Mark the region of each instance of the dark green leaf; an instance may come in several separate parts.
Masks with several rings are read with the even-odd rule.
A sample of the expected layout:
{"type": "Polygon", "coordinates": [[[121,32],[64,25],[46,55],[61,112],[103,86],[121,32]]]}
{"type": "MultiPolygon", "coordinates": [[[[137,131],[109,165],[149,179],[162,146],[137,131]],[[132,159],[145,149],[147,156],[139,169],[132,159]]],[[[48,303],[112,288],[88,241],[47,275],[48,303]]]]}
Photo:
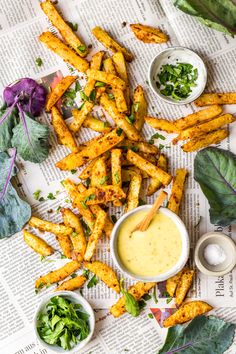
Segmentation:
{"type": "Polygon", "coordinates": [[[82,90],[82,89],[81,85],[79,81],[76,81],[75,86],[75,92],[78,92],[82,90]]]}
{"type": "Polygon", "coordinates": [[[137,302],[133,295],[126,291],[123,286],[123,279],[121,279],[120,284],[121,291],[124,297],[125,301],[125,307],[126,311],[132,315],[133,317],[137,317],[140,313],[140,309],[138,301],[137,302]]]}
{"type": "Polygon", "coordinates": [[[106,184],[105,183],[109,178],[109,176],[103,176],[100,180],[99,184],[102,185],[106,184]]]}
{"type": "Polygon", "coordinates": [[[104,87],[106,84],[102,82],[98,81],[95,83],[95,87],[104,87]]]}
{"type": "Polygon", "coordinates": [[[72,30],[72,31],[76,32],[78,29],[78,24],[77,23],[73,23],[69,21],[66,21],[66,22],[72,30]]]}
{"type": "Polygon", "coordinates": [[[97,285],[98,281],[97,277],[95,276],[97,275],[93,275],[93,276],[89,281],[87,285],[87,288],[90,288],[97,285]]]}
{"type": "Polygon", "coordinates": [[[35,59],[35,62],[37,66],[41,67],[43,63],[42,59],[39,57],[35,59]]]}
{"type": "Polygon", "coordinates": [[[114,224],[117,222],[117,217],[115,215],[111,215],[111,219],[114,224]]]}
{"type": "Polygon", "coordinates": [[[86,45],[81,45],[76,48],[81,52],[84,53],[87,49],[86,45]]]}
{"type": "Polygon", "coordinates": [[[122,136],[121,135],[123,131],[121,128],[118,128],[116,132],[118,136],[122,136]]]}

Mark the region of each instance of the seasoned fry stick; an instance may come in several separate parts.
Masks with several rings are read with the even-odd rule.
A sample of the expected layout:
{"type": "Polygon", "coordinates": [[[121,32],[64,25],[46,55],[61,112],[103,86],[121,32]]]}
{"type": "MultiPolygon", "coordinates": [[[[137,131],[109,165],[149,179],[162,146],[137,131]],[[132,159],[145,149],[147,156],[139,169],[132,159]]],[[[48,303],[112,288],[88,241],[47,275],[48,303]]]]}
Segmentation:
{"type": "MultiPolygon", "coordinates": [[[[161,188],[162,184],[159,180],[158,178],[151,178],[151,180],[148,187],[147,192],[147,196],[151,196],[153,194],[160,188],[161,188]]],[[[157,163],[157,167],[158,167],[167,172],[168,162],[166,156],[163,154],[161,154],[159,158],[157,163]]]]}
{"type": "Polygon", "coordinates": [[[159,149],[156,146],[143,141],[139,142],[135,142],[131,140],[127,139],[124,139],[118,146],[125,150],[133,148],[136,148],[138,152],[143,152],[143,153],[156,155],[159,153],[159,149]]]}
{"type": "MultiPolygon", "coordinates": [[[[142,283],[144,282],[137,282],[136,284],[130,287],[128,291],[137,301],[141,299],[142,298],[144,294],[148,293],[150,289],[151,289],[157,284],[153,282],[142,283]]],[[[125,305],[125,299],[123,295],[110,309],[111,314],[115,317],[119,317],[120,316],[126,312],[125,305]]]]}
{"type": "Polygon", "coordinates": [[[56,238],[62,251],[63,255],[67,258],[72,258],[73,254],[73,247],[70,236],[66,235],[57,235],[56,238]]]}
{"type": "MultiPolygon", "coordinates": [[[[122,187],[122,182],[121,163],[122,151],[119,149],[112,149],[111,152],[111,168],[112,184],[115,186],[119,186],[121,189],[122,187]]],[[[113,203],[116,206],[121,206],[122,204],[123,203],[119,200],[114,200],[113,203]]]]}
{"type": "Polygon", "coordinates": [[[59,224],[55,224],[51,222],[43,220],[33,216],[29,221],[29,225],[42,231],[50,232],[56,235],[62,235],[60,236],[67,235],[69,236],[73,231],[73,229],[64,225],[59,224]]]}
{"type": "Polygon", "coordinates": [[[118,52],[114,54],[112,58],[118,75],[126,84],[125,95],[126,105],[127,103],[128,112],[130,112],[130,88],[128,76],[125,59],[123,54],[122,52],[118,52]]]}
{"type": "Polygon", "coordinates": [[[175,302],[177,306],[180,306],[184,300],[191,286],[193,280],[194,274],[194,270],[189,269],[185,269],[182,274],[176,289],[176,295],[175,302]]]}
{"type": "Polygon", "coordinates": [[[144,122],[144,118],[147,114],[147,102],[144,93],[143,89],[140,85],[135,88],[133,100],[133,113],[135,117],[135,121],[134,126],[139,130],[141,130],[143,126],[144,122]]]}
{"type": "Polygon", "coordinates": [[[220,130],[214,131],[207,134],[191,140],[185,144],[181,146],[184,152],[190,152],[198,150],[208,146],[212,144],[216,144],[225,139],[229,134],[230,133],[226,130],[222,129],[220,130]]]}
{"type": "Polygon", "coordinates": [[[52,117],[52,124],[54,128],[60,143],[68,148],[73,152],[79,151],[78,150],[77,144],[66,123],[61,114],[59,110],[54,106],[51,111],[52,117]]]}
{"type": "Polygon", "coordinates": [[[122,52],[124,55],[126,60],[129,62],[133,60],[133,56],[127,49],[123,47],[119,44],[104,30],[100,27],[98,26],[92,29],[93,36],[94,35],[97,39],[100,42],[108,49],[112,51],[114,53],[118,52],[122,52]]]}
{"type": "Polygon", "coordinates": [[[76,76],[67,76],[63,78],[62,78],[58,83],[52,90],[48,95],[46,104],[45,109],[48,112],[50,112],[52,108],[56,103],[63,95],[70,86],[74,83],[77,78],[76,76]]]}
{"type": "Polygon", "coordinates": [[[196,105],[200,107],[203,106],[209,105],[222,104],[222,105],[227,104],[236,104],[236,93],[234,92],[231,92],[227,93],[206,93],[201,95],[195,102],[196,105]]]}
{"type": "Polygon", "coordinates": [[[24,241],[26,242],[28,246],[32,248],[35,252],[45,257],[50,255],[54,253],[54,249],[45,241],[39,237],[34,235],[26,230],[23,230],[24,241]]]}
{"type": "MultiPolygon", "coordinates": [[[[107,237],[109,238],[114,225],[113,224],[107,214],[106,218],[106,222],[104,228],[104,232],[106,236],[107,237]]],[[[99,211],[103,210],[102,209],[99,205],[90,205],[89,209],[90,208],[94,216],[97,218],[99,211]]],[[[85,186],[81,183],[77,186],[79,193],[82,193],[87,190],[85,186]]]]}
{"type": "Polygon", "coordinates": [[[126,205],[125,212],[129,212],[131,210],[135,208],[139,205],[139,198],[141,187],[142,182],[142,178],[141,173],[137,174],[134,174],[132,178],[131,179],[127,196],[127,201],[126,205]]]}
{"type": "Polygon", "coordinates": [[[131,181],[132,177],[137,174],[141,173],[143,179],[146,179],[150,177],[145,173],[136,167],[135,166],[131,166],[127,169],[122,169],[122,181],[124,182],[131,181]]]}
{"type": "Polygon", "coordinates": [[[217,105],[212,106],[199,111],[195,112],[177,120],[173,123],[176,125],[177,130],[181,131],[186,129],[190,127],[210,120],[215,117],[219,116],[222,112],[222,107],[217,105]]]}
{"type": "Polygon", "coordinates": [[[176,122],[172,122],[165,119],[156,118],[148,116],[144,118],[146,123],[153,127],[154,128],[158,130],[166,131],[168,133],[178,133],[179,131],[176,126],[175,123],[176,122]]]}
{"type": "Polygon", "coordinates": [[[101,71],[93,69],[88,69],[87,71],[87,75],[88,77],[97,81],[103,82],[113,87],[120,88],[118,89],[124,90],[126,86],[125,82],[121,79],[118,76],[101,71]]]}
{"type": "Polygon", "coordinates": [[[56,291],[63,291],[61,290],[68,291],[73,291],[82,287],[86,281],[87,280],[86,277],[82,276],[77,276],[77,277],[69,279],[70,280],[65,281],[58,286],[55,290],[56,291]]]}
{"type": "Polygon", "coordinates": [[[66,226],[68,226],[72,227],[75,231],[70,235],[71,241],[73,245],[73,250],[78,261],[83,261],[83,259],[87,244],[82,225],[77,215],[73,213],[70,209],[63,208],[60,210],[62,214],[63,220],[66,226]]]}
{"type": "Polygon", "coordinates": [[[235,121],[235,117],[233,115],[229,114],[225,114],[210,121],[187,129],[180,132],[180,135],[176,138],[179,140],[185,140],[193,138],[196,138],[207,133],[218,129],[227,124],[229,124],[235,121]]]}
{"type": "MultiPolygon", "coordinates": [[[[79,176],[80,179],[85,180],[91,176],[91,174],[92,168],[95,163],[100,157],[96,157],[98,158],[93,159],[81,173],[79,176]]],[[[102,155],[102,156],[106,156],[106,160],[108,158],[109,152],[107,152],[102,155]]]]}
{"type": "Polygon", "coordinates": [[[122,199],[126,197],[126,196],[122,189],[118,186],[106,185],[108,186],[98,187],[100,188],[93,187],[89,188],[84,192],[80,195],[82,199],[86,205],[103,204],[105,204],[110,201],[113,201],[117,199],[122,199]]]}
{"type": "MultiPolygon", "coordinates": [[[[77,132],[80,128],[86,118],[91,112],[94,106],[95,102],[95,100],[90,100],[91,95],[92,93],[95,89],[96,80],[89,78],[86,84],[83,92],[86,98],[87,96],[87,100],[85,101],[80,109],[76,109],[72,110],[72,112],[74,119],[70,126],[70,128],[73,132],[77,132]]],[[[104,52],[100,51],[93,55],[91,62],[91,68],[94,69],[99,70],[101,66],[103,57],[104,56],[104,52]]]]}
{"type": "Polygon", "coordinates": [[[76,35],[71,28],[63,19],[54,6],[51,1],[47,0],[48,1],[45,1],[40,4],[41,8],[46,15],[54,26],[58,29],[61,35],[68,45],[74,49],[81,57],[85,57],[86,56],[88,51],[87,48],[80,40],[76,35]]]}
{"type": "Polygon", "coordinates": [[[129,150],[127,154],[127,160],[129,161],[136,166],[141,170],[145,171],[147,174],[153,178],[158,178],[163,185],[165,186],[169,184],[172,178],[168,173],[164,171],[160,168],[154,165],[148,161],[141,157],[141,156],[130,150],[129,150]]]}
{"type": "Polygon", "coordinates": [[[117,125],[119,127],[124,130],[125,133],[130,140],[138,141],[142,141],[143,139],[142,137],[134,125],[130,124],[125,114],[119,112],[114,101],[110,99],[109,99],[108,95],[104,93],[101,97],[100,102],[100,103],[117,125]]]}
{"type": "Polygon", "coordinates": [[[106,220],[106,215],[105,211],[101,210],[100,210],[97,216],[94,227],[93,231],[89,238],[86,250],[84,257],[84,260],[89,261],[90,261],[95,251],[98,241],[101,237],[103,232],[106,220]]]}
{"type": "Polygon", "coordinates": [[[91,230],[93,229],[95,220],[93,215],[91,211],[88,207],[83,207],[82,199],[83,199],[77,189],[77,185],[74,184],[71,180],[67,179],[65,181],[64,179],[63,185],[72,200],[73,204],[79,211],[82,216],[88,225],[91,230]]]}
{"type": "Polygon", "coordinates": [[[187,322],[193,319],[197,316],[201,315],[212,310],[213,308],[212,306],[207,303],[203,301],[192,301],[188,303],[187,303],[182,306],[174,313],[166,319],[163,322],[164,327],[170,327],[187,322]]]}
{"type": "Polygon", "coordinates": [[[154,43],[158,44],[167,42],[169,38],[168,37],[167,35],[162,32],[159,28],[155,28],[150,26],[144,25],[137,23],[139,24],[131,24],[130,27],[133,32],[138,39],[145,43],[154,43]]]}
{"type": "Polygon", "coordinates": [[[86,128],[91,128],[89,129],[93,130],[97,132],[104,133],[110,132],[112,128],[108,122],[105,122],[92,116],[87,116],[83,122],[82,126],[86,128]]]}
{"type": "Polygon", "coordinates": [[[43,43],[50,49],[58,55],[65,61],[67,62],[81,72],[86,72],[89,66],[89,63],[84,59],[79,56],[71,49],[58,38],[51,33],[52,32],[46,31],[48,32],[44,32],[39,36],[39,40],[43,43]]]}
{"type": "Polygon", "coordinates": [[[35,283],[35,287],[36,289],[40,289],[49,284],[57,283],[58,282],[64,279],[76,271],[80,268],[80,263],[76,261],[72,261],[68,263],[67,263],[62,267],[56,270],[52,271],[45,275],[37,279],[35,283]]]}
{"type": "Polygon", "coordinates": [[[120,293],[120,289],[119,282],[115,273],[111,267],[106,264],[103,263],[98,261],[95,261],[91,263],[89,262],[84,262],[84,266],[99,277],[108,287],[113,289],[115,292],[120,293]]]}
{"type": "Polygon", "coordinates": [[[184,186],[188,173],[189,172],[185,169],[181,168],[176,170],[176,175],[173,180],[171,195],[168,202],[168,209],[172,211],[178,215],[179,213],[180,206],[184,191],[184,186]]]}
{"type": "Polygon", "coordinates": [[[91,174],[90,179],[91,177],[91,181],[90,186],[93,187],[99,187],[103,185],[107,185],[107,181],[108,177],[106,163],[106,157],[100,157],[95,163],[92,168],[91,174]]]}
{"type": "Polygon", "coordinates": [[[171,276],[173,277],[167,279],[166,284],[166,290],[170,297],[174,297],[176,289],[180,281],[182,274],[184,270],[183,268],[182,270],[178,272],[175,276],[171,276]]]}
{"type": "Polygon", "coordinates": [[[83,165],[90,160],[92,160],[101,155],[105,152],[109,150],[121,142],[124,138],[124,133],[120,134],[116,129],[108,133],[103,136],[93,143],[92,149],[91,146],[86,147],[81,151],[77,153],[72,153],[70,154],[60,161],[56,163],[56,167],[60,168],[62,170],[71,170],[75,168],[83,165]]]}

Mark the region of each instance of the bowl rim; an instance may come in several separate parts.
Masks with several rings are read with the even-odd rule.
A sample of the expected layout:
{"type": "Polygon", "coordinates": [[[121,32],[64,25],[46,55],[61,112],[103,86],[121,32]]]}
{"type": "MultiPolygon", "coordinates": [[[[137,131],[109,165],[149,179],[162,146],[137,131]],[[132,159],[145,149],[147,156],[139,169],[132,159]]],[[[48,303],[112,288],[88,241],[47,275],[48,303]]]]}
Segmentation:
{"type": "Polygon", "coordinates": [[[236,246],[235,242],[231,239],[231,237],[222,232],[212,231],[211,231],[202,235],[198,240],[195,247],[194,256],[195,263],[199,271],[200,271],[204,274],[210,276],[222,276],[230,272],[236,265],[236,246]],[[202,244],[205,240],[212,238],[219,235],[225,239],[225,240],[235,252],[234,251],[234,255],[232,258],[232,262],[223,270],[216,271],[210,270],[203,265],[200,260],[199,255],[199,251],[202,244]]]}
{"type": "Polygon", "coordinates": [[[173,268],[167,272],[161,274],[157,276],[148,277],[140,276],[128,271],[122,264],[122,262],[117,258],[119,258],[116,251],[116,243],[119,229],[122,223],[131,215],[139,211],[146,209],[150,209],[152,207],[151,203],[146,205],[140,206],[130,211],[122,216],[116,223],[113,228],[110,239],[110,249],[112,258],[115,264],[121,272],[125,273],[129,278],[134,279],[145,282],[158,282],[163,281],[177,274],[181,270],[182,270],[185,265],[187,261],[189,256],[190,246],[189,236],[185,225],[178,215],[173,212],[167,208],[162,207],[158,210],[162,211],[172,219],[178,227],[180,231],[182,242],[182,252],[181,256],[179,260],[173,268]]]}
{"type": "Polygon", "coordinates": [[[206,86],[208,77],[207,68],[203,60],[199,54],[198,54],[193,50],[187,47],[183,46],[173,46],[167,48],[163,50],[157,54],[152,58],[148,68],[148,79],[149,85],[154,93],[155,94],[161,99],[167,103],[175,105],[185,105],[191,103],[197,99],[203,92],[206,86]],[[172,51],[177,49],[181,49],[188,52],[197,57],[202,62],[203,66],[204,73],[205,79],[203,82],[202,87],[198,94],[193,97],[191,97],[191,95],[183,101],[183,100],[179,101],[175,101],[171,99],[169,99],[160,94],[153,85],[151,77],[152,77],[152,71],[154,63],[157,59],[160,56],[164,53],[168,51],[172,51]]]}
{"type": "Polygon", "coordinates": [[[57,353],[68,353],[72,354],[85,347],[91,339],[94,333],[95,327],[95,317],[93,309],[89,303],[82,295],[72,291],[63,290],[52,293],[45,294],[41,299],[39,304],[38,304],[34,315],[33,322],[34,331],[37,339],[41,345],[48,349],[57,353]],[[37,328],[37,318],[39,313],[45,305],[51,298],[57,296],[70,297],[74,299],[76,303],[80,303],[83,307],[85,311],[89,314],[89,320],[88,318],[90,328],[90,332],[88,336],[82,341],[77,344],[70,350],[65,350],[58,346],[50,345],[42,340],[38,333],[37,328]]]}

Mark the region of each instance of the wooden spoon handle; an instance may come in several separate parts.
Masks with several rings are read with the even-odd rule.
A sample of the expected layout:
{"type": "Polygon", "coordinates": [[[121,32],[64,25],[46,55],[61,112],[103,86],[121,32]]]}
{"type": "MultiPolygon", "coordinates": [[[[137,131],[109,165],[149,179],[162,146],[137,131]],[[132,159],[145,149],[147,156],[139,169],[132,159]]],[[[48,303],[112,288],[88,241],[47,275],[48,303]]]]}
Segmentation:
{"type": "Polygon", "coordinates": [[[156,212],[160,207],[166,198],[167,197],[167,193],[165,191],[161,190],[161,191],[154,203],[152,207],[144,219],[135,227],[133,231],[138,231],[136,230],[143,231],[147,230],[147,229],[156,212]]]}

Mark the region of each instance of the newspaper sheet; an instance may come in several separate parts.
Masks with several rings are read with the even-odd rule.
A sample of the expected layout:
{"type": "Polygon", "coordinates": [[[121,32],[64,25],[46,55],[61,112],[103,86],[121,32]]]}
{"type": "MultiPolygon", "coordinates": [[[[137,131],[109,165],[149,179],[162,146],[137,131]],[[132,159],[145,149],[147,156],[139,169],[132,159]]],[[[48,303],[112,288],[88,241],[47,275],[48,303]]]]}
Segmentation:
{"type": "MultiPolygon", "coordinates": [[[[147,82],[147,72],[150,61],[159,52],[167,47],[181,45],[196,50],[203,58],[208,68],[208,90],[233,91],[236,84],[235,68],[236,40],[204,27],[190,17],[175,9],[170,1],[164,0],[121,0],[117,1],[105,0],[89,0],[89,6],[87,0],[59,1],[58,5],[64,15],[69,21],[78,23],[81,36],[86,43],[92,45],[92,54],[103,47],[92,37],[91,30],[96,25],[102,26],[134,53],[135,59],[128,67],[132,89],[138,84],[144,87],[149,105],[149,114],[168,118],[173,120],[196,110],[195,105],[177,106],[165,104],[156,99],[147,82]],[[170,40],[167,44],[157,45],[145,45],[135,39],[129,28],[129,24],[138,22],[158,26],[169,34],[170,40]]],[[[0,263],[0,299],[3,309],[0,316],[1,331],[0,338],[0,352],[4,354],[46,353],[45,349],[38,347],[32,335],[32,320],[36,305],[45,293],[52,291],[53,286],[37,295],[34,291],[34,282],[37,277],[64,264],[60,251],[43,261],[25,245],[20,233],[8,239],[1,240],[0,245],[1,256],[0,263]]],[[[47,29],[56,32],[42,12],[37,0],[20,2],[0,0],[2,12],[0,18],[0,85],[1,91],[8,84],[22,77],[33,77],[48,86],[74,70],[44,47],[37,39],[40,33],[47,29]],[[36,57],[41,57],[44,63],[40,68],[34,64],[36,57]]],[[[20,170],[15,182],[18,191],[32,206],[34,215],[50,221],[62,222],[59,209],[64,206],[71,207],[70,201],[60,181],[68,177],[79,182],[76,174],[62,172],[55,167],[55,163],[70,152],[64,146],[58,145],[56,137],[50,123],[50,116],[45,113],[40,119],[50,127],[51,131],[50,143],[51,149],[49,158],[41,164],[34,164],[18,159],[20,170]],[[40,190],[45,202],[35,201],[33,194],[36,190],[40,190]],[[56,197],[52,200],[46,198],[50,192],[56,197]]],[[[88,350],[82,353],[121,353],[127,349],[133,353],[154,353],[160,345],[165,332],[159,330],[158,325],[147,317],[146,311],[140,318],[135,319],[125,316],[116,321],[104,311],[105,315],[97,314],[97,332],[88,350]],[[144,333],[136,332],[142,325],[145,329],[144,333]]],[[[210,224],[207,202],[193,178],[193,169],[194,153],[184,154],[179,147],[170,144],[172,138],[169,134],[163,144],[163,151],[169,157],[171,173],[178,167],[186,167],[190,173],[181,212],[181,216],[187,227],[191,241],[191,250],[190,263],[193,268],[193,252],[195,244],[201,234],[212,230],[222,231],[236,240],[236,226],[223,228],[210,224]]],[[[189,297],[206,300],[217,308],[224,307],[216,311],[225,319],[229,315],[231,321],[236,322],[236,270],[223,277],[207,277],[198,272],[189,297]]],[[[95,309],[106,309],[114,303],[118,297],[100,281],[97,286],[90,289],[84,286],[83,293],[95,309]]],[[[173,308],[173,302],[162,297],[166,286],[160,283],[157,288],[158,304],[150,301],[149,305],[152,309],[173,308]]],[[[95,258],[113,266],[109,250],[109,242],[105,240],[100,243],[95,258]]],[[[236,126],[231,126],[231,135],[218,146],[236,152],[236,145],[233,139],[236,133],[236,126]]],[[[98,135],[83,127],[77,138],[80,143],[98,135]]],[[[53,234],[46,234],[45,239],[57,249],[58,247],[53,234]]],[[[154,134],[154,130],[146,125],[143,130],[147,140],[154,134]]],[[[104,119],[110,119],[102,111],[100,107],[95,107],[94,114],[104,119]]],[[[111,208],[110,212],[118,217],[122,215],[123,209],[111,208]]],[[[65,109],[64,115],[69,121],[71,116],[70,109],[65,109]]],[[[236,107],[230,106],[225,110],[234,114],[236,107]]],[[[154,199],[142,197],[148,204],[154,199]]],[[[80,74],[82,85],[85,79],[80,74]]],[[[235,349],[227,353],[235,353],[235,349]]],[[[127,279],[127,285],[132,281],[127,279]]],[[[80,102],[78,97],[76,103],[80,102]]]]}

